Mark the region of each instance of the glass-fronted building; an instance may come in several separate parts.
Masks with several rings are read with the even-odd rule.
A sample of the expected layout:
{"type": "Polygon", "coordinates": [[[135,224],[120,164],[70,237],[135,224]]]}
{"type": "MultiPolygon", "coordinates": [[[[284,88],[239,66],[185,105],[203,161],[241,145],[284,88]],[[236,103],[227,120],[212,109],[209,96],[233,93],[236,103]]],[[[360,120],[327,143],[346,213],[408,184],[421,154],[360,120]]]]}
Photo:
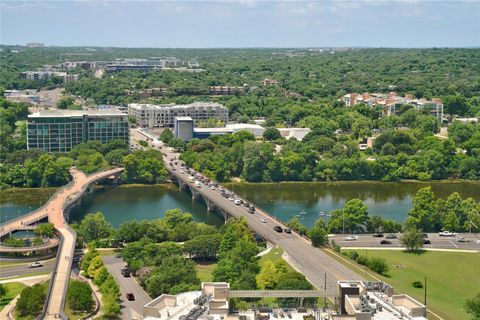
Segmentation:
{"type": "Polygon", "coordinates": [[[86,111],[56,110],[39,112],[28,116],[27,131],[27,145],[28,149],[40,149],[49,152],[66,152],[71,151],[72,147],[83,142],[96,140],[105,143],[115,139],[119,139],[129,143],[129,128],[128,115],[124,113],[114,110],[102,111],[97,110],[91,111],[86,111]]]}

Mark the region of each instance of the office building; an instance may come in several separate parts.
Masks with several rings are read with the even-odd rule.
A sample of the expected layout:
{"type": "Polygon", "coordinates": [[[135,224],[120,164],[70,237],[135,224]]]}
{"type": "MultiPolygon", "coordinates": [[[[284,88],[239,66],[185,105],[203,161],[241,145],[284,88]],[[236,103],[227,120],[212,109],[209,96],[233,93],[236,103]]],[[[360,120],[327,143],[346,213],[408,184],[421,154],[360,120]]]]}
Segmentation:
{"type": "Polygon", "coordinates": [[[106,143],[114,139],[119,139],[129,143],[129,128],[128,115],[124,113],[114,110],[102,111],[97,110],[91,111],[55,110],[57,111],[48,111],[38,112],[28,116],[27,129],[27,149],[40,149],[49,152],[68,152],[74,146],[87,141],[98,141],[106,143]]]}
{"type": "Polygon", "coordinates": [[[212,118],[216,120],[222,120],[225,124],[228,120],[228,109],[222,105],[217,103],[196,102],[191,104],[181,105],[170,104],[168,105],[135,104],[128,104],[128,113],[135,118],[138,125],[142,127],[174,127],[174,117],[191,117],[195,123],[202,121],[206,121],[212,118]]]}
{"type": "Polygon", "coordinates": [[[175,117],[174,122],[174,136],[183,140],[184,141],[188,141],[192,139],[193,137],[193,119],[190,117],[175,117]]]}

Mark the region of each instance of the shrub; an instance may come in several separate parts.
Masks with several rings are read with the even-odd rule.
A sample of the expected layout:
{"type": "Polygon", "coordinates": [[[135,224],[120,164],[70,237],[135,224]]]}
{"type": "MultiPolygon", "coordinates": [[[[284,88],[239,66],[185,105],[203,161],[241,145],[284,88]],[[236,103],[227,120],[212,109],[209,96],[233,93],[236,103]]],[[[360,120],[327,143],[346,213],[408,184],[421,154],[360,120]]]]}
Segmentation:
{"type": "Polygon", "coordinates": [[[139,144],[144,147],[147,147],[148,146],[148,142],[144,140],[139,140],[139,144]]]}
{"type": "Polygon", "coordinates": [[[40,284],[36,284],[31,287],[26,287],[21,291],[20,296],[17,302],[17,311],[19,315],[25,317],[29,316],[34,317],[38,315],[41,311],[46,299],[47,291],[47,283],[42,283],[40,284]]]}
{"type": "Polygon", "coordinates": [[[412,284],[413,287],[416,288],[423,288],[423,283],[420,281],[414,281],[412,284]]]}
{"type": "Polygon", "coordinates": [[[348,257],[349,255],[349,258],[355,261],[357,261],[357,260],[359,256],[358,252],[354,251],[350,251],[352,252],[349,252],[348,257]]]}
{"type": "Polygon", "coordinates": [[[368,259],[366,257],[362,256],[359,255],[356,260],[357,263],[361,265],[367,265],[368,261],[368,259]]]}
{"type": "Polygon", "coordinates": [[[375,258],[368,259],[367,262],[367,266],[373,271],[379,274],[385,275],[384,274],[389,271],[389,266],[385,259],[377,257],[373,257],[375,258]]]}

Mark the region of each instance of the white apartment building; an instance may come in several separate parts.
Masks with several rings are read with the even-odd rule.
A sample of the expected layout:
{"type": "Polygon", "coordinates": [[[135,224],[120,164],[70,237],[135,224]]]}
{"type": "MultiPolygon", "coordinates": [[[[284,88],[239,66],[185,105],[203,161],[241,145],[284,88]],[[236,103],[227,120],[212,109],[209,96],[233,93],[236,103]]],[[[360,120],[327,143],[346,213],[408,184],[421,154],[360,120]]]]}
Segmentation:
{"type": "Polygon", "coordinates": [[[128,105],[128,114],[135,117],[137,124],[142,127],[173,127],[175,117],[191,117],[194,122],[206,121],[211,118],[223,121],[225,124],[228,120],[228,111],[226,107],[218,103],[204,102],[196,102],[191,104],[181,105],[170,104],[166,105],[138,104],[136,103],[128,105]]]}

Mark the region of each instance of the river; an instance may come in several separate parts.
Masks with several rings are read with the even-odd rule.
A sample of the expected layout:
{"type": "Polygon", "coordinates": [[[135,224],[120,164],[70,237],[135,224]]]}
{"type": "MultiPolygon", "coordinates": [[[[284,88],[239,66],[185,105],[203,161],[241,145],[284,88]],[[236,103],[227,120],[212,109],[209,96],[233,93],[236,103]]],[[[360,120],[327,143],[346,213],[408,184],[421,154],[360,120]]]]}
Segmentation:
{"type": "MultiPolygon", "coordinates": [[[[319,212],[326,212],[343,207],[345,202],[353,198],[361,198],[368,207],[370,215],[377,215],[400,222],[404,220],[412,204],[412,198],[420,187],[431,186],[437,196],[445,198],[454,191],[459,192],[462,197],[471,197],[480,202],[480,183],[463,182],[401,183],[367,182],[338,182],[334,183],[288,183],[266,184],[236,184],[231,189],[285,222],[301,212],[300,219],[307,226],[312,226],[315,220],[319,218],[319,212]]],[[[118,227],[123,221],[161,218],[167,209],[178,208],[193,214],[194,220],[220,226],[224,221],[218,213],[207,213],[205,204],[201,201],[192,201],[190,194],[170,185],[165,186],[154,186],[105,188],[83,198],[82,205],[71,212],[70,219],[78,222],[88,213],[102,212],[106,218],[114,227],[118,227]]],[[[39,207],[55,189],[24,189],[17,192],[2,192],[0,199],[1,222],[5,221],[39,207]]]]}

